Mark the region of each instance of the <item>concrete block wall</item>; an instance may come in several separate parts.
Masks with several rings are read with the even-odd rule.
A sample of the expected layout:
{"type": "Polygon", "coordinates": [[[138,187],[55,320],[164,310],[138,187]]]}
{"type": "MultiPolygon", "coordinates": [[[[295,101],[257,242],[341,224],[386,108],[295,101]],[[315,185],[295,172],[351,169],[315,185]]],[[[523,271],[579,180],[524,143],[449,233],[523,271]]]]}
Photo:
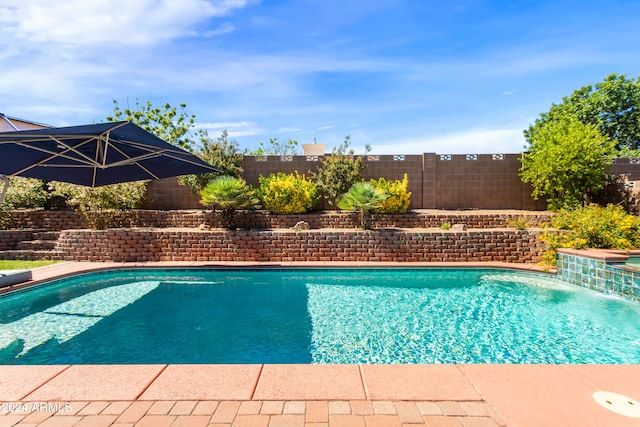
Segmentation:
{"type": "MultiPolygon", "coordinates": [[[[370,155],[364,157],[365,168],[363,172],[364,179],[376,179],[382,177],[389,179],[402,179],[406,172],[409,182],[408,191],[412,192],[410,209],[505,209],[546,210],[545,201],[536,201],[531,198],[531,187],[522,183],[518,175],[520,164],[520,154],[440,155],[433,153],[425,153],[417,155],[370,155]]],[[[256,187],[259,183],[259,176],[267,176],[278,172],[291,173],[295,171],[308,176],[317,170],[322,156],[245,156],[243,161],[244,179],[256,187]]],[[[153,181],[149,184],[149,195],[144,207],[151,209],[195,209],[201,207],[198,196],[192,195],[186,187],[178,185],[174,177],[163,180],[153,181]]],[[[332,209],[331,205],[320,203],[316,209],[332,209]]],[[[640,165],[630,165],[629,168],[640,174],[640,165]]]]}

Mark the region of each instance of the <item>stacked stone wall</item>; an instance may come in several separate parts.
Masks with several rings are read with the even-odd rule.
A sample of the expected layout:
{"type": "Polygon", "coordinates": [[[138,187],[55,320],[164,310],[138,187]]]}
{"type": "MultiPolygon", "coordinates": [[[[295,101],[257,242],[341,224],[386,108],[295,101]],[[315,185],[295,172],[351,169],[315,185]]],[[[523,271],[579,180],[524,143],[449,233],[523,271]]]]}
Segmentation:
{"type": "Polygon", "coordinates": [[[538,262],[541,247],[538,238],[539,230],[525,230],[423,231],[381,230],[312,230],[299,232],[278,230],[221,231],[172,229],[155,230],[145,229],[114,229],[102,231],[80,230],[66,230],[61,233],[56,249],[65,255],[65,259],[71,261],[105,261],[128,262],[161,261],[236,261],[259,262],[319,261],[406,262],[453,261],[496,261],[529,263],[538,262]]]}
{"type": "Polygon", "coordinates": [[[32,240],[33,232],[29,230],[0,230],[0,251],[7,251],[16,250],[18,243],[27,240],[32,240]]]}
{"type": "MultiPolygon", "coordinates": [[[[498,228],[505,227],[514,219],[526,219],[529,226],[535,226],[548,221],[550,214],[543,212],[490,212],[474,213],[473,211],[418,210],[400,214],[382,214],[373,216],[373,225],[378,228],[437,228],[446,223],[451,225],[462,224],[474,229],[498,228]]],[[[350,212],[327,211],[293,215],[278,215],[263,211],[240,211],[237,216],[239,229],[276,229],[291,228],[299,221],[306,221],[312,229],[332,228],[337,229],[350,229],[358,227],[358,216],[350,212]]],[[[222,224],[219,212],[196,210],[172,211],[146,210],[133,210],[118,213],[111,228],[151,227],[162,228],[199,228],[203,225],[210,228],[220,228],[222,224]]],[[[48,211],[34,209],[12,211],[10,229],[23,230],[28,229],[54,231],[89,228],[84,218],[72,210],[48,211]]]]}

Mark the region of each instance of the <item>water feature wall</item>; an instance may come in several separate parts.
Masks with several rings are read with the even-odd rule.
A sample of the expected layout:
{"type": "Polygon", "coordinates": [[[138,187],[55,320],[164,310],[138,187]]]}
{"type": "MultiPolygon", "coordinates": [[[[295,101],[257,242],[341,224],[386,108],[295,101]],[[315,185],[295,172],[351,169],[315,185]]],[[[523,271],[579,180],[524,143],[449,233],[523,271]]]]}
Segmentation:
{"type": "Polygon", "coordinates": [[[632,251],[628,252],[620,251],[587,249],[589,250],[559,249],[557,257],[558,278],[577,285],[609,294],[619,295],[626,299],[640,302],[640,268],[626,264],[630,254],[639,255],[640,251],[632,251]]]}

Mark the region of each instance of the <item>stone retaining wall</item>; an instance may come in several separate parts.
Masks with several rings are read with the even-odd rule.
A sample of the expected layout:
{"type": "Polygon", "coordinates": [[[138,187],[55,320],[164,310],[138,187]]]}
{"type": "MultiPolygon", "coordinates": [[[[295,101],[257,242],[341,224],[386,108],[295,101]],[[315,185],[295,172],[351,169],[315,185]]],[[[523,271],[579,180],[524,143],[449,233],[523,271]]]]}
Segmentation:
{"type": "Polygon", "coordinates": [[[29,230],[0,230],[0,251],[15,250],[19,242],[32,239],[33,232],[29,230]]]}
{"type": "Polygon", "coordinates": [[[65,261],[102,261],[133,262],[156,261],[252,261],[256,262],[319,261],[381,261],[404,262],[427,261],[497,261],[531,263],[538,262],[541,245],[538,239],[539,231],[535,230],[413,231],[406,231],[394,229],[365,230],[312,230],[299,232],[289,231],[232,231],[165,229],[113,229],[104,231],[82,230],[66,230],[61,233],[56,249],[64,254],[65,261]]]}
{"type": "MultiPolygon", "coordinates": [[[[476,212],[471,211],[417,210],[401,214],[374,215],[373,220],[374,227],[385,228],[428,228],[439,227],[444,223],[465,225],[469,228],[480,229],[505,227],[511,219],[521,217],[526,218],[532,227],[548,220],[551,214],[545,212],[487,211],[476,212]]],[[[328,211],[294,215],[277,215],[264,211],[242,211],[237,214],[239,228],[247,229],[274,229],[291,228],[299,221],[307,221],[312,229],[332,228],[345,229],[357,228],[358,218],[355,213],[328,211]]],[[[198,228],[203,224],[211,228],[220,228],[221,224],[219,213],[199,210],[168,211],[152,210],[133,210],[119,213],[114,227],[198,228]]],[[[55,231],[89,228],[84,218],[71,210],[51,211],[32,209],[12,211],[10,228],[55,231]]]]}

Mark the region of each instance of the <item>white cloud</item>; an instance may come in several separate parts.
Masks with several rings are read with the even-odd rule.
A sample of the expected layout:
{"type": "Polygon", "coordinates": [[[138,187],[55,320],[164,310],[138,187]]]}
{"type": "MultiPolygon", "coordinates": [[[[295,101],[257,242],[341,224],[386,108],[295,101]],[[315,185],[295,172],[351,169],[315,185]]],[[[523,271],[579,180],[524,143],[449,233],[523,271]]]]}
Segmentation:
{"type": "Polygon", "coordinates": [[[298,133],[302,131],[302,129],[301,128],[293,127],[280,127],[282,128],[278,128],[277,131],[279,134],[282,133],[298,133]]]}
{"type": "Polygon", "coordinates": [[[237,122],[210,122],[196,123],[195,128],[198,129],[203,129],[215,134],[227,130],[229,136],[233,138],[247,136],[259,135],[263,133],[263,129],[256,123],[248,121],[241,121],[237,122]]]}
{"type": "Polygon", "coordinates": [[[246,7],[250,0],[89,0],[61,0],[57,1],[43,0],[5,0],[0,3],[0,27],[4,28],[1,32],[10,37],[37,43],[92,46],[93,45],[145,45],[193,34],[193,27],[212,18],[225,16],[235,9],[246,7]]]}
{"type": "Polygon", "coordinates": [[[423,153],[452,154],[509,154],[522,152],[525,142],[521,128],[511,128],[507,129],[472,129],[453,133],[431,136],[426,136],[415,139],[401,139],[379,143],[375,142],[372,145],[372,154],[416,154],[423,153]]]}
{"type": "Polygon", "coordinates": [[[230,23],[223,23],[221,26],[213,30],[207,31],[202,34],[205,37],[213,37],[233,32],[236,28],[230,23]]]}

